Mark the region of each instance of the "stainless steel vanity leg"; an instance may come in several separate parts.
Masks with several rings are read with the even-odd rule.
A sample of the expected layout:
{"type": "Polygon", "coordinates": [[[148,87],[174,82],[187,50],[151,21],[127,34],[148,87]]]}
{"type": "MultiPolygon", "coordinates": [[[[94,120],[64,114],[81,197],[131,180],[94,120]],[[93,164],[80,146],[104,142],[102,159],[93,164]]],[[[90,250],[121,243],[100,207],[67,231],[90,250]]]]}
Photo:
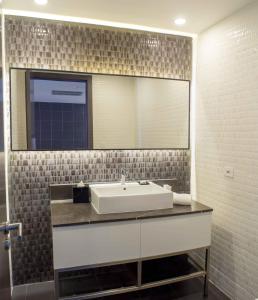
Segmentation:
{"type": "Polygon", "coordinates": [[[59,274],[58,270],[55,270],[54,273],[55,289],[55,298],[58,299],[59,299],[60,295],[60,291],[59,280],[59,274]]]}
{"type": "Polygon", "coordinates": [[[209,279],[210,263],[210,247],[208,247],[207,249],[206,247],[205,260],[205,270],[206,274],[204,278],[204,296],[208,296],[209,279]]]}
{"type": "Polygon", "coordinates": [[[137,263],[137,286],[140,287],[141,287],[142,283],[142,262],[140,259],[137,263]]]}

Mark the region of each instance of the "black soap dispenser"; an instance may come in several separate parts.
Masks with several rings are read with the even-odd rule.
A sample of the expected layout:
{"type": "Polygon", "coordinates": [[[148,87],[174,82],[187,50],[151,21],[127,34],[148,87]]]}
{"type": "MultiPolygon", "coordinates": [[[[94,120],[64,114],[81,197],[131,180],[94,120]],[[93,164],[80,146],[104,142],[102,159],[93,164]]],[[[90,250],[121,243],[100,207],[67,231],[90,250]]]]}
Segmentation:
{"type": "Polygon", "coordinates": [[[81,180],[80,184],[79,182],[76,187],[73,187],[73,202],[76,203],[88,203],[90,202],[89,198],[90,199],[89,185],[88,184],[84,184],[81,180]]]}

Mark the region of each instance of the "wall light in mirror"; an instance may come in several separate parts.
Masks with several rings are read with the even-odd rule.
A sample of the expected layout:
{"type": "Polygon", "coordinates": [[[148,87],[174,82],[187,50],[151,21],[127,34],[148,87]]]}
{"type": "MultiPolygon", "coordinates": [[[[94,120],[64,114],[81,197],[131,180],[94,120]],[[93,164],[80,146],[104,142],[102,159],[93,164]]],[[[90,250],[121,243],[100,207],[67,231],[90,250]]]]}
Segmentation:
{"type": "Polygon", "coordinates": [[[176,18],[174,21],[174,22],[177,26],[181,26],[185,24],[186,23],[186,19],[184,18],[176,18]]]}
{"type": "Polygon", "coordinates": [[[34,0],[35,3],[39,5],[46,5],[48,2],[48,0],[34,0]]]}

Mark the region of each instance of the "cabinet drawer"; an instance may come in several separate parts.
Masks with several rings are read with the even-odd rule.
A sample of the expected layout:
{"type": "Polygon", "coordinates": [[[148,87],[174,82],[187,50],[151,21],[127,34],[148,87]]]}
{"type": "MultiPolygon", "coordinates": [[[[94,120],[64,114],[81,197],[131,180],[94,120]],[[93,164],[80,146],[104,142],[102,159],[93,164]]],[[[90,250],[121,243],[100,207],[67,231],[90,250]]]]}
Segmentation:
{"type": "Polygon", "coordinates": [[[203,213],[201,214],[196,214],[177,216],[162,218],[143,220],[141,222],[141,257],[148,257],[155,256],[194,249],[202,247],[209,246],[211,242],[211,213],[203,213]]]}
{"type": "Polygon", "coordinates": [[[54,269],[74,267],[81,266],[126,260],[135,259],[140,257],[140,223],[137,221],[129,221],[125,222],[119,222],[95,224],[78,226],[57,227],[53,228],[53,245],[54,265],[54,269]]]}

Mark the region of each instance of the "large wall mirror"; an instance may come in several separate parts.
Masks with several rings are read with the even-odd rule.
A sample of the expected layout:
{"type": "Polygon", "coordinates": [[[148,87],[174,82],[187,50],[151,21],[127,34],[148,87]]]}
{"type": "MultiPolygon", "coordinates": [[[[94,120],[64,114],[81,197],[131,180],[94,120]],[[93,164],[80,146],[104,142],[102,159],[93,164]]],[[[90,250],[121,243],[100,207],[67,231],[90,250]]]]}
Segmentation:
{"type": "Polygon", "coordinates": [[[93,74],[73,73],[11,68],[10,73],[11,85],[11,138],[12,150],[57,150],[124,149],[184,149],[189,148],[190,81],[154,78],[93,74]]]}

